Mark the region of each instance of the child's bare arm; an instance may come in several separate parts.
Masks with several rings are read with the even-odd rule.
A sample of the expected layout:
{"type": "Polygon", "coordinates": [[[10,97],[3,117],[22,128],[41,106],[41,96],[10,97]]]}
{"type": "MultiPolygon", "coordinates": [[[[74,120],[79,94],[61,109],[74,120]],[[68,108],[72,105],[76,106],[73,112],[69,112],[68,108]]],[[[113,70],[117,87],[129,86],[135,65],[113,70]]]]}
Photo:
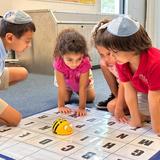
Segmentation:
{"type": "Polygon", "coordinates": [[[138,103],[137,94],[136,90],[135,90],[130,82],[126,82],[122,84],[124,84],[124,90],[125,100],[128,106],[130,112],[131,118],[130,122],[129,123],[131,126],[136,127],[141,127],[142,123],[141,125],[141,120],[140,113],[138,107],[138,103]]]}
{"type": "Polygon", "coordinates": [[[82,115],[86,115],[86,109],[85,111],[86,106],[87,92],[87,88],[89,81],[89,72],[88,72],[81,74],[80,78],[79,87],[79,108],[78,112],[80,113],[77,113],[81,116],[82,115]]]}
{"type": "Polygon", "coordinates": [[[125,122],[125,124],[128,120],[129,119],[125,116],[124,111],[124,107],[126,107],[126,105],[124,97],[124,87],[122,83],[119,83],[118,95],[115,109],[115,114],[114,114],[116,119],[121,122],[125,122]]]}
{"type": "Polygon", "coordinates": [[[151,119],[152,127],[155,133],[158,133],[156,134],[160,135],[160,91],[149,91],[148,95],[149,107],[150,112],[151,116],[151,119]]]}
{"type": "Polygon", "coordinates": [[[64,78],[63,74],[57,71],[55,71],[57,81],[58,85],[58,110],[63,113],[70,113],[71,111],[72,110],[67,107],[65,107],[65,95],[68,94],[64,92],[66,92],[66,87],[64,78]]]}

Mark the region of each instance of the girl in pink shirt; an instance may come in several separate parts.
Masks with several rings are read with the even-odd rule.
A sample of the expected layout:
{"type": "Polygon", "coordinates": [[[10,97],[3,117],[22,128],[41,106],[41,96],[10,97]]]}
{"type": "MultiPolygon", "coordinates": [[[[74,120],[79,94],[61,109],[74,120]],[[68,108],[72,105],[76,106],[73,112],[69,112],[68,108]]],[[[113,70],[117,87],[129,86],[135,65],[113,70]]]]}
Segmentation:
{"type": "Polygon", "coordinates": [[[57,39],[57,42],[54,51],[54,59],[53,66],[55,71],[55,75],[56,81],[58,88],[58,111],[66,114],[71,112],[71,109],[69,107],[65,106],[65,102],[71,101],[70,100],[71,96],[73,92],[76,92],[79,96],[79,106],[75,112],[76,112],[77,116],[82,116],[86,115],[86,101],[92,102],[95,98],[95,93],[93,84],[93,80],[91,70],[91,66],[90,59],[88,54],[86,41],[82,35],[73,29],[64,29],[59,35],[57,39]]]}
{"type": "Polygon", "coordinates": [[[141,25],[137,22],[127,16],[120,16],[114,19],[110,22],[101,26],[95,40],[97,46],[102,46],[106,49],[110,51],[110,53],[115,59],[117,64],[116,64],[120,80],[124,88],[125,100],[129,108],[131,116],[130,121],[127,122],[134,127],[141,127],[143,121],[151,119],[152,129],[160,136],[160,50],[152,47],[151,41],[147,33],[141,25]]]}

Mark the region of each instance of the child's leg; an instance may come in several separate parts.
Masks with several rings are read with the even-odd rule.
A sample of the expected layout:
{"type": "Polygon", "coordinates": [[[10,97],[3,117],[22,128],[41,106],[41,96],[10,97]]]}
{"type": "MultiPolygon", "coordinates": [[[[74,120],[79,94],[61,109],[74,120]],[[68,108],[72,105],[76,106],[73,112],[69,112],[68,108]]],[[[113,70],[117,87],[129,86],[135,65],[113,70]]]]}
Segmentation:
{"type": "Polygon", "coordinates": [[[142,122],[148,121],[147,122],[151,120],[149,110],[148,99],[148,95],[147,94],[139,93],[137,95],[138,99],[138,103],[139,109],[141,116],[141,118],[142,122]]]}
{"type": "Polygon", "coordinates": [[[4,90],[8,88],[9,86],[9,70],[6,66],[1,76],[0,77],[0,90],[4,90]]]}
{"type": "Polygon", "coordinates": [[[21,119],[21,114],[12,107],[7,104],[6,102],[1,99],[0,100],[0,124],[4,124],[10,126],[17,126],[21,119]]]}
{"type": "Polygon", "coordinates": [[[97,105],[97,109],[104,110],[106,110],[107,104],[113,99],[117,96],[118,92],[118,85],[117,80],[115,76],[115,75],[112,74],[108,68],[107,64],[106,63],[102,58],[100,61],[100,66],[104,77],[111,91],[111,93],[107,99],[103,101],[100,101],[97,105]]]}
{"type": "Polygon", "coordinates": [[[26,79],[28,75],[28,71],[23,67],[9,67],[7,68],[9,71],[9,85],[12,85],[18,82],[26,79]]]}
{"type": "Polygon", "coordinates": [[[93,84],[89,86],[87,90],[87,102],[93,102],[95,98],[95,90],[93,84]]]}
{"type": "Polygon", "coordinates": [[[109,102],[106,107],[107,107],[107,110],[114,115],[116,104],[117,98],[115,98],[109,102]]]}
{"type": "MultiPolygon", "coordinates": [[[[69,103],[70,100],[73,92],[72,91],[69,87],[65,87],[67,88],[64,90],[64,92],[65,98],[64,96],[65,103],[69,103]]],[[[57,81],[56,75],[56,71],[54,69],[54,84],[58,89],[58,93],[59,91],[59,87],[57,81]]],[[[60,98],[60,97],[59,96],[59,98],[60,98]]]]}
{"type": "MultiPolygon", "coordinates": [[[[5,102],[4,100],[0,99],[0,122],[1,124],[5,124],[10,126],[14,126],[18,125],[19,121],[20,123],[21,118],[21,114],[12,107],[5,102]]],[[[17,73],[15,74],[12,73],[13,69],[9,69],[12,68],[16,68],[14,67],[7,68],[7,66],[4,70],[4,71],[0,78],[1,81],[0,86],[0,90],[2,90],[8,88],[8,87],[13,80],[16,79],[16,81],[21,79],[16,77],[17,73]]],[[[22,70],[24,69],[20,69],[20,71],[22,70]]],[[[20,73],[19,71],[18,73],[20,73]]]]}
{"type": "Polygon", "coordinates": [[[70,90],[66,90],[65,99],[65,103],[69,103],[70,100],[73,92],[70,90]]]}

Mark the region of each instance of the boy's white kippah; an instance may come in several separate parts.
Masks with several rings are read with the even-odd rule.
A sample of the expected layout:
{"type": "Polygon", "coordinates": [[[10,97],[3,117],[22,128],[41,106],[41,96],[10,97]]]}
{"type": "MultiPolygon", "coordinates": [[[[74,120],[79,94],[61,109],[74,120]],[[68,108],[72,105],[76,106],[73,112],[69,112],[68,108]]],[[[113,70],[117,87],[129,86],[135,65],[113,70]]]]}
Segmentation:
{"type": "Polygon", "coordinates": [[[9,11],[4,14],[3,19],[8,22],[15,24],[25,24],[31,22],[32,22],[32,18],[26,13],[24,11],[18,10],[11,10],[13,11],[9,11]]]}
{"type": "Polygon", "coordinates": [[[128,16],[124,15],[126,16],[122,15],[124,16],[119,16],[119,17],[114,19],[107,24],[107,31],[112,34],[116,36],[123,37],[127,37],[136,33],[140,28],[140,23],[135,21],[128,16]]]}

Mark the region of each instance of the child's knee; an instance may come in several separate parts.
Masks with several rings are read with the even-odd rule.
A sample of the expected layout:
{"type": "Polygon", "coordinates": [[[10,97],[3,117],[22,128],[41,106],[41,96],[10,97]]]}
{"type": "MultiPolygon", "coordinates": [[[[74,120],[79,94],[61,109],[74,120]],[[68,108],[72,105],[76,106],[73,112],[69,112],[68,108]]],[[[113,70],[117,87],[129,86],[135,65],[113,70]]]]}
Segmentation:
{"type": "Polygon", "coordinates": [[[28,76],[28,71],[23,67],[10,67],[9,70],[9,81],[11,85],[17,83],[17,82],[25,80],[28,76]]]}
{"type": "Polygon", "coordinates": [[[153,131],[157,134],[160,135],[160,127],[158,126],[152,126],[153,131]]]}
{"type": "Polygon", "coordinates": [[[20,123],[21,119],[21,114],[18,112],[17,114],[12,117],[11,115],[10,119],[4,118],[5,117],[0,117],[0,123],[8,126],[14,126],[14,127],[18,125],[20,123]]]}
{"type": "Polygon", "coordinates": [[[94,89],[88,93],[87,98],[87,102],[93,102],[95,99],[95,93],[94,89]]]}
{"type": "Polygon", "coordinates": [[[28,73],[27,69],[26,69],[23,67],[21,67],[21,72],[20,72],[22,80],[24,80],[28,77],[28,73]]]}
{"type": "Polygon", "coordinates": [[[87,102],[90,103],[94,101],[95,100],[95,96],[93,95],[87,98],[87,102]]]}
{"type": "Polygon", "coordinates": [[[115,108],[115,104],[109,102],[107,105],[107,108],[110,113],[114,114],[115,108]]]}
{"type": "Polygon", "coordinates": [[[70,100],[73,92],[69,90],[66,89],[65,98],[65,103],[68,103],[70,100]]]}
{"type": "Polygon", "coordinates": [[[157,134],[160,135],[160,128],[152,127],[153,131],[157,134]]]}
{"type": "Polygon", "coordinates": [[[0,98],[1,104],[1,106],[3,101],[3,105],[4,104],[6,105],[2,107],[4,108],[1,114],[0,115],[0,122],[6,125],[11,126],[17,126],[19,123],[21,119],[21,117],[22,117],[20,112],[19,112],[15,109],[9,105],[4,101],[1,99],[0,98]]]}
{"type": "Polygon", "coordinates": [[[20,122],[22,118],[20,111],[19,113],[18,111],[11,121],[7,122],[10,123],[7,125],[13,126],[17,126],[20,122]]]}

